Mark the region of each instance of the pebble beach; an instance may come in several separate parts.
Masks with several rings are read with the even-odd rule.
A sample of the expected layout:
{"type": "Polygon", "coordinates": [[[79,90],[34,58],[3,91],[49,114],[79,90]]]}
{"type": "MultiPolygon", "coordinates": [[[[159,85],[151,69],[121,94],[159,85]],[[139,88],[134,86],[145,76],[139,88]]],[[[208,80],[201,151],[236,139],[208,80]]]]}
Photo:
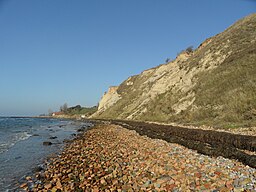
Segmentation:
{"type": "Polygon", "coordinates": [[[236,192],[241,191],[256,191],[256,169],[245,165],[235,160],[232,160],[221,157],[212,157],[200,154],[195,151],[174,143],[169,143],[159,139],[152,139],[146,136],[141,136],[133,130],[129,130],[118,125],[113,125],[98,125],[90,129],[83,133],[66,146],[65,150],[59,155],[50,159],[47,163],[45,170],[35,174],[35,177],[26,177],[27,181],[19,186],[25,191],[63,191],[67,192],[74,191],[86,191],[90,192],[107,191],[190,191],[232,191],[236,192]]]}

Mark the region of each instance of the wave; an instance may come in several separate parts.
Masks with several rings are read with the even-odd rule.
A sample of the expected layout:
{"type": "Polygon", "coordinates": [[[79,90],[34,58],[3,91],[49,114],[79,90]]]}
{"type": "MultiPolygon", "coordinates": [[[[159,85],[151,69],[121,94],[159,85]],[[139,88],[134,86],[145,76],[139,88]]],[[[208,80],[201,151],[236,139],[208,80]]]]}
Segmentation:
{"type": "Polygon", "coordinates": [[[4,142],[0,142],[0,153],[2,153],[8,151],[8,149],[9,149],[17,143],[23,140],[25,140],[32,136],[33,135],[31,135],[26,132],[19,132],[21,133],[16,133],[11,135],[8,139],[8,140],[4,142]]]}

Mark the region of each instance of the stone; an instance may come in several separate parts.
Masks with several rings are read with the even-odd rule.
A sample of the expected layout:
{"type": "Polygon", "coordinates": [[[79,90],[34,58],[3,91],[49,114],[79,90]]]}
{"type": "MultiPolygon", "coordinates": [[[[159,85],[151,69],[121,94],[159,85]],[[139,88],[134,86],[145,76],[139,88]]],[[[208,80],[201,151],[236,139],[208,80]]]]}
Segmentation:
{"type": "Polygon", "coordinates": [[[57,188],[53,187],[51,190],[51,192],[57,192],[59,190],[57,188]]]}
{"type": "Polygon", "coordinates": [[[20,188],[24,188],[27,187],[27,183],[24,183],[20,185],[20,188]]]}
{"type": "Polygon", "coordinates": [[[58,189],[62,189],[62,185],[59,179],[56,183],[56,188],[58,189]]]}
{"type": "Polygon", "coordinates": [[[235,192],[242,192],[246,190],[242,187],[236,187],[232,190],[235,192]]]}
{"type": "MultiPolygon", "coordinates": [[[[248,190],[254,181],[253,176],[254,169],[245,166],[237,162],[223,158],[213,158],[199,154],[194,151],[178,145],[142,136],[133,131],[114,125],[100,125],[95,128],[88,130],[75,139],[66,144],[66,148],[60,155],[50,158],[44,172],[36,174],[43,174],[42,180],[47,184],[52,183],[52,186],[48,189],[54,192],[61,191],[85,191],[88,189],[98,191],[147,191],[212,191],[219,188],[223,191],[238,190],[241,184],[243,189],[248,190]]],[[[39,191],[39,183],[36,191],[39,191]]],[[[48,190],[42,186],[46,192],[48,190]]]]}
{"type": "Polygon", "coordinates": [[[238,184],[242,185],[246,185],[250,183],[251,183],[251,179],[247,178],[245,179],[239,182],[241,183],[238,184]]]}
{"type": "Polygon", "coordinates": [[[29,176],[27,176],[26,179],[27,181],[31,181],[33,179],[29,176]]]}
{"type": "Polygon", "coordinates": [[[100,182],[102,185],[106,185],[107,183],[105,179],[101,179],[100,182]]]}
{"type": "Polygon", "coordinates": [[[161,187],[161,184],[157,183],[154,183],[154,187],[159,188],[161,187]]]}
{"type": "Polygon", "coordinates": [[[47,141],[46,141],[42,143],[44,144],[42,145],[49,146],[53,144],[54,143],[47,141]]]}
{"type": "Polygon", "coordinates": [[[52,184],[50,183],[48,183],[44,185],[45,190],[46,189],[50,189],[52,186],[52,184]]]}
{"type": "Polygon", "coordinates": [[[33,168],[33,172],[39,172],[45,169],[41,166],[37,166],[33,168]]]}
{"type": "Polygon", "coordinates": [[[53,136],[49,137],[49,139],[56,139],[58,137],[56,136],[53,136]]]}

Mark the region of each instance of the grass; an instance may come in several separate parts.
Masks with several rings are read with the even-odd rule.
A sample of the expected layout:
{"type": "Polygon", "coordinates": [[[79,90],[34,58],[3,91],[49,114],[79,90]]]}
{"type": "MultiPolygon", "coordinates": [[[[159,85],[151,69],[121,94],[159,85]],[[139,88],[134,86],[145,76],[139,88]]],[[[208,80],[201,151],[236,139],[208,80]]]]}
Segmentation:
{"type": "Polygon", "coordinates": [[[208,120],[214,123],[222,122],[221,124],[239,124],[248,125],[249,121],[251,125],[256,125],[256,74],[256,46],[252,45],[238,54],[233,55],[217,68],[210,72],[203,72],[198,77],[197,85],[193,88],[196,95],[195,105],[199,106],[197,111],[192,111],[192,119],[198,121],[208,120]]]}
{"type": "MultiPolygon", "coordinates": [[[[141,109],[147,108],[147,111],[134,116],[135,120],[142,120],[164,122],[172,122],[185,123],[197,125],[208,125],[225,128],[235,128],[241,126],[256,126],[256,37],[256,13],[238,22],[220,34],[213,37],[211,42],[204,47],[197,50],[193,56],[179,66],[182,70],[186,69],[188,72],[194,69],[203,69],[199,61],[205,57],[205,53],[210,50],[214,61],[219,57],[217,53],[221,50],[219,54],[230,55],[217,67],[210,70],[203,70],[195,75],[192,80],[195,86],[190,89],[195,95],[195,100],[193,105],[177,114],[174,110],[174,106],[181,98],[185,97],[188,92],[181,92],[174,88],[164,93],[159,95],[155,98],[145,98],[151,101],[141,107],[141,109]]],[[[114,105],[105,111],[100,117],[116,119],[114,118],[124,119],[133,113],[140,103],[134,104],[138,101],[143,102],[142,98],[143,92],[149,91],[154,83],[146,85],[142,84],[153,75],[150,71],[147,75],[138,75],[131,77],[129,81],[133,82],[133,86],[127,85],[125,80],[119,87],[117,91],[123,97],[114,105]]]]}

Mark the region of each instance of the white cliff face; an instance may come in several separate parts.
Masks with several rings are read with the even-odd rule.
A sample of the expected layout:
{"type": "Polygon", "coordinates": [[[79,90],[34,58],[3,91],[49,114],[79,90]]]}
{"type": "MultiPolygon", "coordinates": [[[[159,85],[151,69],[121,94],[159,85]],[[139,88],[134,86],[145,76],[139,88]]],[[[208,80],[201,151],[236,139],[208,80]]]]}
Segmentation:
{"type": "Polygon", "coordinates": [[[108,91],[105,93],[104,94],[99,104],[98,110],[104,110],[104,111],[108,108],[115,104],[121,97],[117,92],[118,86],[113,86],[109,87],[108,91]]]}
{"type": "Polygon", "coordinates": [[[121,97],[117,92],[118,86],[112,86],[110,87],[109,87],[108,91],[104,93],[104,94],[101,99],[99,103],[98,109],[99,110],[90,117],[94,117],[100,114],[113,105],[120,99],[121,99],[121,97]]]}

